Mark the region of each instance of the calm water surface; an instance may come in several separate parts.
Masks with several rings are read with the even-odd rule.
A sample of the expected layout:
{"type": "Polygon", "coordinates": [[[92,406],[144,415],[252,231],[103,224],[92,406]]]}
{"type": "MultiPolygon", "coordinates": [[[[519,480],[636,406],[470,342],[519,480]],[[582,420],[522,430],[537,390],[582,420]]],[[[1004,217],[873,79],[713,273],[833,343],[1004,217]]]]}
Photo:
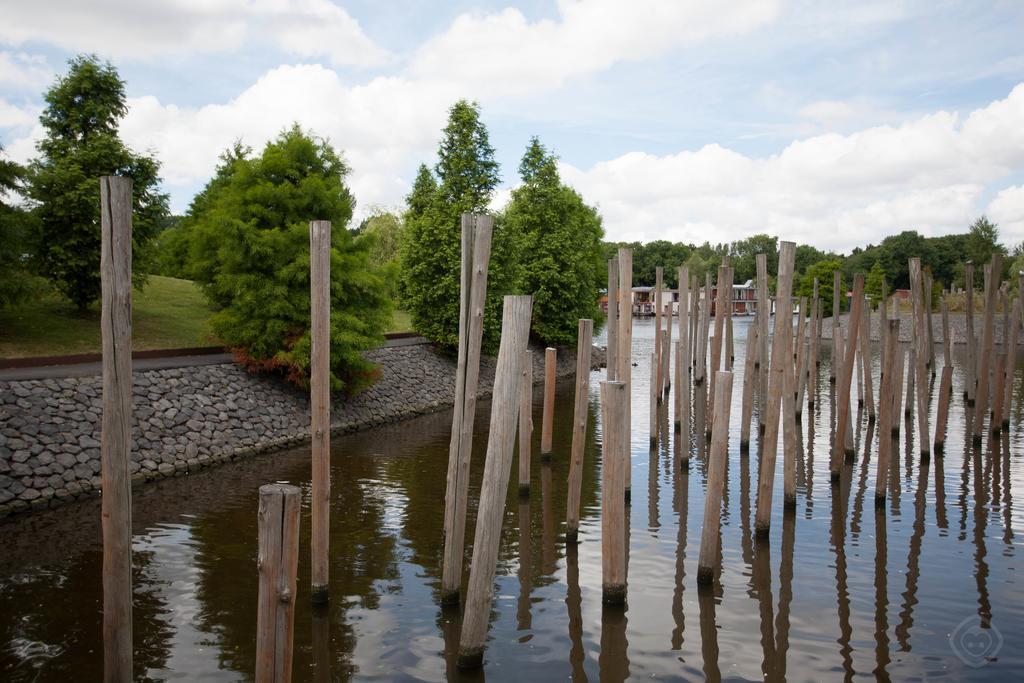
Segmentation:
{"type": "MultiPolygon", "coordinates": [[[[305,492],[295,637],[295,680],[463,680],[786,679],[799,681],[853,679],[1006,681],[1024,676],[1024,592],[1017,578],[1021,508],[1013,498],[1024,486],[1021,419],[1022,377],[1018,372],[1010,434],[975,451],[965,439],[970,419],[960,398],[964,376],[958,360],[945,457],[922,463],[905,422],[885,508],[874,508],[876,434],[858,414],[857,457],[833,487],[828,472],[831,411],[827,343],[823,344],[820,390],[813,412],[804,409],[796,515],[781,514],[781,450],[770,541],[761,543],[752,536],[758,453],[740,455],[738,443],[746,319],[736,321],[737,373],[722,525],[723,572],[711,590],[697,590],[696,575],[707,468],[702,445],[686,440],[694,455],[689,472],[672,468],[675,440],[666,411],[660,413],[661,445],[650,451],[648,381],[654,324],[637,320],[634,338],[632,468],[632,503],[629,509],[629,585],[626,611],[601,609],[599,381],[605,372],[592,372],[580,546],[567,548],[563,540],[568,456],[571,438],[572,384],[559,385],[552,464],[534,463],[531,498],[519,500],[512,471],[484,671],[464,676],[454,668],[461,618],[437,607],[450,411],[333,440],[330,605],[322,613],[309,607],[309,452],[304,449],[264,456],[145,487],[134,494],[134,627],[136,678],[150,680],[251,680],[255,653],[257,488],[272,481],[299,484],[305,492]]],[[[0,524],[0,679],[15,681],[99,680],[102,671],[99,503],[90,501],[0,524]]],[[[477,499],[490,404],[478,406],[470,506],[477,499]]],[[[536,392],[535,453],[539,452],[540,392],[536,392]]]]}

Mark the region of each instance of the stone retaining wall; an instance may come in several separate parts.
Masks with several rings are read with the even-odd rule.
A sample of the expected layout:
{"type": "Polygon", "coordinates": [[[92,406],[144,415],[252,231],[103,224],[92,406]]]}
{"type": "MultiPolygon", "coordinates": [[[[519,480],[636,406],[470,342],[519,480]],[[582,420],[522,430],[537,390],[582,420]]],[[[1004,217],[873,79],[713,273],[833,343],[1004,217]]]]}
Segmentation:
{"type": "MultiPolygon", "coordinates": [[[[226,364],[134,372],[134,407],[133,446],[130,466],[133,483],[183,474],[227,460],[299,444],[309,439],[309,396],[274,379],[251,375],[237,365],[226,364]]],[[[100,455],[101,377],[13,381],[0,381],[0,518],[19,511],[52,507],[97,492],[100,484],[100,455]]],[[[382,376],[373,386],[352,400],[335,400],[332,410],[332,430],[351,431],[443,409],[454,403],[455,361],[426,344],[376,349],[367,353],[368,359],[380,366],[382,376]]],[[[485,357],[481,364],[479,397],[490,397],[497,359],[485,357]]],[[[558,358],[559,378],[575,374],[575,353],[562,350],[558,358]]],[[[543,351],[534,354],[534,378],[542,378],[543,351]]],[[[594,348],[594,367],[604,364],[604,351],[594,348]]]]}

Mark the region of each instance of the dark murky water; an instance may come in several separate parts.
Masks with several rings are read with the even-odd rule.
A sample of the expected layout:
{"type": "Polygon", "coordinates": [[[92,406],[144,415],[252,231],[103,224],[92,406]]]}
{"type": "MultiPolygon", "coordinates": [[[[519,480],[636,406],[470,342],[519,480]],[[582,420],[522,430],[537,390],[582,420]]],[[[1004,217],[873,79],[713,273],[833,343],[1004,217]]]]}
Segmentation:
{"type": "MultiPolygon", "coordinates": [[[[826,343],[817,406],[803,415],[796,516],[781,513],[781,451],[770,542],[756,542],[752,534],[758,455],[738,453],[744,321],[737,321],[737,375],[722,526],[723,573],[712,591],[697,591],[696,577],[707,462],[697,453],[688,472],[674,472],[669,415],[659,420],[664,436],[657,452],[648,450],[648,364],[653,324],[637,320],[634,347],[633,429],[628,607],[625,613],[601,610],[599,381],[605,373],[593,372],[580,546],[566,548],[563,540],[572,397],[571,382],[559,387],[553,464],[534,464],[533,497],[518,500],[513,473],[503,533],[485,669],[470,680],[635,679],[780,679],[1007,680],[1024,675],[1024,592],[1017,578],[1021,507],[1014,508],[1014,494],[1023,488],[1020,372],[1009,433],[993,446],[971,449],[958,365],[945,457],[922,463],[904,424],[887,506],[876,511],[873,498],[877,438],[858,415],[857,460],[832,487],[828,472],[830,413],[826,343]]],[[[295,680],[438,680],[461,677],[454,667],[460,620],[437,607],[444,493],[450,411],[334,440],[330,607],[320,614],[309,607],[308,508],[303,518],[295,640],[295,680]]],[[[257,458],[143,488],[134,495],[134,625],[136,678],[156,680],[251,680],[255,644],[257,487],[278,480],[310,488],[308,450],[257,458]]],[[[99,680],[102,668],[99,504],[93,501],[0,524],[0,677],[10,681],[99,680]]],[[[483,402],[478,410],[471,501],[477,497],[490,405],[483,402]]],[[[540,392],[535,395],[538,453],[540,392]]]]}

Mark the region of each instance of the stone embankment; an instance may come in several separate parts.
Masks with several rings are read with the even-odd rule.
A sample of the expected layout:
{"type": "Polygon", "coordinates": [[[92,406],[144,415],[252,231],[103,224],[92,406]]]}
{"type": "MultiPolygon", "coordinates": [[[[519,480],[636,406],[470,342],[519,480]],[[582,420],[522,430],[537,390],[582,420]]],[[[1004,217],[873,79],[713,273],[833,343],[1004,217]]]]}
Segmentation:
{"type": "MultiPolygon", "coordinates": [[[[233,363],[135,372],[133,446],[130,466],[133,483],[184,474],[225,461],[300,444],[309,439],[309,396],[274,379],[252,375],[233,363]]],[[[83,496],[95,495],[100,485],[100,454],[101,380],[100,376],[0,382],[0,518],[19,511],[52,507],[83,496]]],[[[352,400],[336,399],[332,409],[332,429],[339,432],[356,430],[444,409],[454,403],[455,361],[426,344],[375,349],[366,356],[381,368],[380,380],[352,400]]],[[[496,359],[485,357],[481,364],[479,397],[489,397],[492,389],[496,359]]],[[[575,374],[575,352],[561,349],[558,358],[558,377],[567,377],[575,374]]],[[[542,378],[543,351],[534,354],[534,378],[542,378]]],[[[604,364],[604,351],[595,347],[593,358],[595,368],[604,364]]]]}

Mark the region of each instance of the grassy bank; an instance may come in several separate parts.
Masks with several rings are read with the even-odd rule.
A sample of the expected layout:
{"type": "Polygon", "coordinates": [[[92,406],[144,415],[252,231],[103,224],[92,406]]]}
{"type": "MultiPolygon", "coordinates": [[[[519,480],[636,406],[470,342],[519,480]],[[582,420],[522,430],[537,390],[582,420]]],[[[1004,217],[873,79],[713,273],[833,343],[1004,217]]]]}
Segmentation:
{"type": "MultiPolygon", "coordinates": [[[[14,310],[0,311],[0,358],[61,355],[100,352],[100,305],[96,304],[84,313],[80,313],[71,305],[54,294],[14,310]]],[[[218,344],[208,324],[212,313],[198,287],[192,281],[151,275],[149,285],[142,291],[133,291],[133,350],[144,350],[188,347],[218,344]]],[[[396,310],[388,332],[403,332],[412,330],[408,312],[396,310]]]]}

